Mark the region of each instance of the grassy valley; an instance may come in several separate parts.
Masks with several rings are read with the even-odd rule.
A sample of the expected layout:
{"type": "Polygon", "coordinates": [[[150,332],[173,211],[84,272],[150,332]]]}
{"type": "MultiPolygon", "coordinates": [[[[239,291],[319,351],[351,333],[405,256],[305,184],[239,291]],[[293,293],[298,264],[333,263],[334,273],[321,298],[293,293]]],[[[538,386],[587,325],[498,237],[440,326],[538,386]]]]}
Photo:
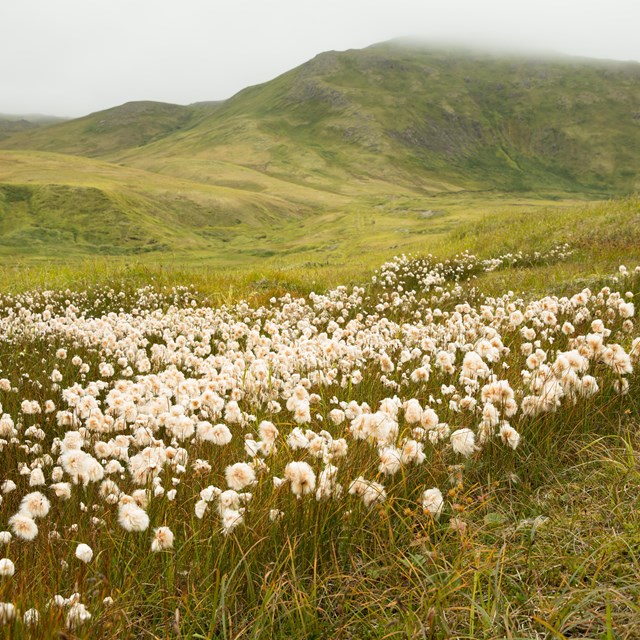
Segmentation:
{"type": "Polygon", "coordinates": [[[204,184],[86,158],[39,152],[0,152],[0,169],[4,181],[0,186],[0,212],[3,232],[0,236],[0,244],[5,255],[39,255],[51,258],[100,253],[111,255],[143,253],[149,251],[187,252],[212,246],[217,236],[229,234],[235,229],[257,229],[299,217],[310,210],[302,189],[289,200],[248,190],[204,184]]]}
{"type": "Polygon", "coordinates": [[[457,50],[438,50],[395,42],[344,52],[327,52],[269,82],[246,89],[224,102],[184,106],[152,102],[130,103],[74,120],[4,132],[0,141],[0,255],[11,258],[119,255],[181,256],[183,260],[242,267],[269,258],[300,265],[340,261],[370,251],[387,258],[392,252],[430,246],[454,227],[493,210],[562,206],[636,192],[640,184],[640,64],[576,59],[508,58],[457,50]]]}

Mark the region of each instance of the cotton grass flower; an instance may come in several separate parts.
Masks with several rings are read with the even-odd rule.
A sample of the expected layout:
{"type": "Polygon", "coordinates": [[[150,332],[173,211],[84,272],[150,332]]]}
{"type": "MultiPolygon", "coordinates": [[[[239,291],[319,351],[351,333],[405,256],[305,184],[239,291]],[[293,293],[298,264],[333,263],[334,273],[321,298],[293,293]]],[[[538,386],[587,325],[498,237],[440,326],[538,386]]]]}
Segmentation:
{"type": "Polygon", "coordinates": [[[88,563],[92,560],[93,556],[93,551],[90,546],[84,543],[80,543],[77,547],[75,553],[76,558],[77,558],[84,563],[88,563]]]}
{"type": "Polygon", "coordinates": [[[213,426],[208,422],[199,422],[197,429],[197,435],[199,439],[207,442],[211,442],[219,446],[224,446],[230,443],[232,439],[232,435],[231,432],[227,426],[223,424],[217,424],[213,426]]]}
{"type": "Polygon", "coordinates": [[[518,446],[520,442],[520,434],[506,422],[501,425],[500,429],[499,434],[503,442],[511,448],[515,450],[518,446]]]}
{"type": "Polygon", "coordinates": [[[0,602],[0,624],[9,624],[15,619],[16,611],[15,605],[12,603],[0,602]]]}
{"type": "Polygon", "coordinates": [[[55,484],[50,485],[49,489],[53,491],[56,496],[61,499],[66,500],[70,499],[71,495],[71,484],[66,482],[53,483],[55,484]]]}
{"type": "Polygon", "coordinates": [[[361,476],[352,482],[349,488],[349,494],[361,496],[366,507],[369,508],[378,503],[383,503],[386,499],[386,490],[382,484],[367,480],[361,476]]]}
{"type": "Polygon", "coordinates": [[[421,500],[422,507],[424,511],[429,513],[436,519],[440,517],[444,506],[444,500],[441,491],[437,488],[433,488],[426,490],[422,493],[421,500]]]}
{"type": "Polygon", "coordinates": [[[315,488],[316,482],[315,474],[309,464],[303,461],[289,462],[285,468],[284,477],[290,483],[292,493],[298,498],[313,492],[315,488]]]}
{"type": "Polygon", "coordinates": [[[121,527],[127,531],[132,532],[140,532],[146,530],[149,525],[149,517],[145,511],[133,502],[127,501],[123,503],[120,503],[118,511],[118,521],[121,527]]]}
{"type": "MultiPolygon", "coordinates": [[[[37,518],[49,517],[48,538],[34,557],[36,569],[69,538],[88,527],[96,541],[118,538],[117,528],[142,532],[150,527],[149,513],[169,526],[156,528],[147,540],[153,554],[174,548],[172,524],[184,516],[183,505],[194,509],[197,520],[184,549],[205,542],[217,530],[227,537],[249,522],[241,537],[249,549],[261,523],[284,520],[285,528],[300,528],[315,512],[340,514],[348,536],[349,517],[383,518],[392,528],[398,505],[412,499],[426,515],[416,514],[417,523],[443,516],[446,498],[436,487],[422,486],[428,474],[445,483],[448,465],[453,497],[471,460],[452,466],[499,437],[508,456],[538,416],[557,411],[557,425],[605,404],[613,390],[634,393],[640,349],[632,292],[584,290],[571,297],[548,296],[526,300],[509,293],[497,298],[469,292],[462,280],[531,258],[512,254],[484,261],[469,255],[445,262],[399,257],[381,268],[372,287],[338,287],[325,294],[287,295],[257,309],[248,302],[216,309],[152,291],[138,291],[128,311],[128,293],[102,292],[96,301],[84,294],[28,293],[13,310],[6,295],[0,332],[12,346],[36,338],[42,342],[42,370],[15,371],[14,380],[0,379],[0,400],[14,417],[0,409],[0,454],[5,462],[2,503],[7,518],[21,498],[10,491],[32,487],[0,537],[0,543],[33,539],[38,534],[37,518]],[[68,362],[53,359],[59,344],[69,344],[68,362]],[[44,494],[71,502],[55,505],[52,515],[44,494]],[[291,517],[291,494],[298,498],[299,519],[291,517]],[[104,515],[117,507],[117,519],[104,515]],[[387,494],[393,505],[384,513],[387,494]],[[306,495],[322,504],[301,501],[306,495]],[[456,419],[456,428],[443,421],[456,419]]],[[[89,615],[78,594],[56,600],[72,627],[89,615]]],[[[450,526],[460,531],[465,522],[453,517],[450,526]]],[[[73,567],[62,565],[61,576],[72,577],[73,567]]]]}
{"type": "Polygon", "coordinates": [[[202,519],[209,508],[208,501],[201,499],[196,502],[194,509],[195,514],[198,519],[202,519]]]}
{"type": "Polygon", "coordinates": [[[227,535],[233,531],[237,527],[243,523],[244,519],[243,510],[226,509],[222,517],[222,531],[224,535],[227,535]]]}
{"type": "Polygon", "coordinates": [[[29,487],[40,486],[46,484],[43,471],[38,467],[31,471],[29,482],[29,487]]]}
{"type": "Polygon", "coordinates": [[[39,624],[40,619],[40,615],[37,609],[31,608],[24,612],[23,619],[23,624],[28,627],[35,626],[39,624]]]}
{"type": "Polygon", "coordinates": [[[158,552],[172,549],[174,542],[174,534],[168,527],[162,526],[154,530],[154,537],[151,544],[151,552],[158,552]]]}
{"type": "Polygon", "coordinates": [[[273,423],[269,421],[262,421],[258,427],[258,431],[262,440],[267,443],[272,444],[274,443],[279,434],[279,431],[273,423]]]}
{"type": "Polygon", "coordinates": [[[34,520],[30,517],[21,512],[19,512],[11,517],[9,520],[9,525],[14,535],[18,538],[27,541],[33,540],[38,534],[38,528],[34,520]]]}
{"type": "Polygon", "coordinates": [[[71,605],[67,613],[66,620],[66,625],[68,629],[76,629],[88,621],[92,617],[90,613],[86,608],[85,605],[79,602],[76,602],[71,605]]]}
{"type": "Polygon", "coordinates": [[[41,493],[37,491],[25,495],[20,504],[19,512],[33,519],[45,517],[48,513],[50,509],[50,501],[41,493]]]}
{"type": "Polygon", "coordinates": [[[475,443],[475,436],[474,432],[467,428],[462,428],[451,433],[450,440],[452,447],[455,452],[464,456],[465,457],[469,457],[479,450],[475,443]]]}
{"type": "Polygon", "coordinates": [[[380,463],[378,467],[379,472],[385,475],[395,475],[400,470],[402,463],[402,452],[394,447],[384,447],[379,453],[380,463]]]}
{"type": "Polygon", "coordinates": [[[255,472],[252,466],[247,463],[236,463],[225,468],[225,478],[227,483],[230,488],[239,491],[255,482],[256,478],[255,472]]]}
{"type": "Polygon", "coordinates": [[[12,480],[4,480],[0,486],[0,490],[1,490],[3,494],[7,494],[17,489],[15,482],[12,480]]]}
{"type": "Polygon", "coordinates": [[[0,577],[12,577],[15,572],[15,568],[14,564],[10,559],[6,558],[2,558],[0,561],[0,577]]]}

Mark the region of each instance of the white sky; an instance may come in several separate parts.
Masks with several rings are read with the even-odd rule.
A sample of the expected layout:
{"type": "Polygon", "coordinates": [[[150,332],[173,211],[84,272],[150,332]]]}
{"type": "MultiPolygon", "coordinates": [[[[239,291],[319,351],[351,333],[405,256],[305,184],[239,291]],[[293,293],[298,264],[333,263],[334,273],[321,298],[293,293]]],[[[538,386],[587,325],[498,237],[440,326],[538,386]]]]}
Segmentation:
{"type": "Polygon", "coordinates": [[[640,0],[139,0],[0,0],[0,113],[43,113],[74,117],[129,101],[146,99],[180,103],[227,98],[244,87],[264,82],[326,50],[358,48],[397,37],[417,37],[429,42],[458,42],[518,49],[550,51],[593,57],[640,61],[640,0]]]}

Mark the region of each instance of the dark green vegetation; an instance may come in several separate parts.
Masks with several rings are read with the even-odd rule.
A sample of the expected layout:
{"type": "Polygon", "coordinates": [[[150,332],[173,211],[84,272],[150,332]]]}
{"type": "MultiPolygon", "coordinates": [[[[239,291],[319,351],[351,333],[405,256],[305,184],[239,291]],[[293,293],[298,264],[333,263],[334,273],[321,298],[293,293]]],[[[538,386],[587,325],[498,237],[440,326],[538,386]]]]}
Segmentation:
{"type": "Polygon", "coordinates": [[[381,258],[415,246],[413,232],[438,236],[474,214],[503,209],[506,203],[534,208],[567,199],[591,200],[633,193],[640,185],[640,64],[566,58],[552,59],[504,58],[481,54],[386,43],[361,50],[325,53],[269,82],[246,89],[224,102],[183,106],[149,102],[130,103],[71,121],[0,135],[0,210],[1,214],[0,253],[11,256],[110,255],[175,252],[187,259],[205,260],[214,265],[239,266],[276,255],[297,266],[345,255],[343,244],[384,236],[381,258]]]}

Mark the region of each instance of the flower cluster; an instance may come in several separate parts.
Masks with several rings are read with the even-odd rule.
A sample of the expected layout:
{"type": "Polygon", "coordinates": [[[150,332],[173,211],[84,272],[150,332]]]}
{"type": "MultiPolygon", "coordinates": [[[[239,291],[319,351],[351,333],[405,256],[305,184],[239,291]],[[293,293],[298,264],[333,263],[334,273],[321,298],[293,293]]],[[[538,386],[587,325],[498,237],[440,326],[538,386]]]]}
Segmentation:
{"type": "MultiPolygon", "coordinates": [[[[585,289],[567,297],[548,296],[526,300],[510,292],[500,297],[482,296],[462,283],[470,276],[512,264],[565,257],[569,250],[563,246],[546,256],[509,255],[483,262],[467,254],[447,263],[400,258],[384,265],[368,286],[343,287],[304,298],[288,294],[256,309],[245,302],[213,309],[197,303],[194,292],[184,289],[163,297],[145,288],[124,304],[113,291],[83,294],[36,292],[1,299],[0,336],[12,353],[36,352],[33,371],[20,371],[20,357],[0,381],[0,529],[0,543],[38,544],[41,522],[52,547],[71,544],[79,564],[90,569],[113,536],[139,536],[153,553],[170,553],[182,543],[181,536],[235,535],[260,521],[275,527],[289,513],[343,503],[345,513],[374,513],[397,495],[413,502],[422,516],[436,520],[453,514],[445,496],[446,476],[435,477],[434,468],[469,463],[496,447],[511,456],[545,416],[604,395],[625,397],[640,362],[634,302],[640,272],[623,269],[617,277],[620,288],[585,289]],[[93,536],[95,550],[77,537],[77,524],[60,532],[55,519],[72,500],[93,532],[109,526],[110,536],[93,536]],[[196,519],[186,523],[178,520],[176,504],[186,505],[196,519]],[[113,293],[115,309],[103,310],[113,293]]],[[[65,609],[67,627],[76,628],[92,616],[75,595],[54,604],[65,609]]],[[[15,559],[0,559],[1,579],[12,580],[15,559]]],[[[17,612],[11,603],[1,603],[0,620],[11,621],[17,612]]],[[[33,608],[24,614],[25,624],[36,624],[40,614],[33,608]]],[[[465,523],[456,516],[451,525],[460,528],[465,523]]]]}

